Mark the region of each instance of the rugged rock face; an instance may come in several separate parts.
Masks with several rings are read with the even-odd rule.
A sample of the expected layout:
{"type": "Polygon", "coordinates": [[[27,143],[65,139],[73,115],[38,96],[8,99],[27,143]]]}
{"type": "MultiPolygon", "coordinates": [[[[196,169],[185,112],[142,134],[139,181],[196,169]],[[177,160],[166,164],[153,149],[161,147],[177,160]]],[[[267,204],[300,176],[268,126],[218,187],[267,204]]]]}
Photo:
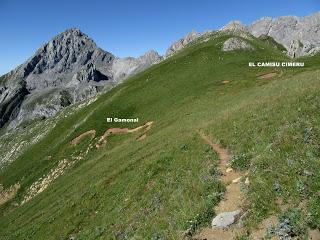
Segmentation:
{"type": "Polygon", "coordinates": [[[25,120],[47,117],[54,115],[64,107],[92,96],[102,90],[118,83],[120,79],[143,70],[152,64],[160,60],[160,56],[156,52],[151,51],[138,58],[121,59],[117,58],[112,54],[101,49],[86,35],[78,29],[72,28],[58,35],[44,45],[29,59],[14,70],[0,78],[0,127],[9,122],[9,128],[13,128],[25,120]]]}
{"type": "Polygon", "coordinates": [[[195,40],[196,39],[200,36],[202,35],[194,30],[193,31],[189,33],[185,36],[179,40],[173,43],[167,50],[165,56],[166,58],[174,54],[178,51],[180,50],[188,44],[195,40]]]}
{"type": "Polygon", "coordinates": [[[272,37],[279,43],[286,47],[288,51],[289,56],[293,57],[297,57],[307,55],[311,55],[316,53],[320,51],[320,12],[304,17],[288,16],[276,18],[275,19],[268,17],[262,18],[253,23],[249,26],[249,30],[254,36],[258,37],[262,35],[267,35],[272,37]]]}
{"type": "MultiPolygon", "coordinates": [[[[287,16],[277,18],[264,17],[247,26],[239,21],[232,21],[220,29],[220,31],[226,31],[240,36],[244,38],[248,38],[252,35],[256,37],[266,36],[274,39],[281,46],[285,47],[289,56],[293,58],[308,55],[313,55],[320,52],[320,12],[318,12],[305,17],[287,16]]],[[[174,54],[196,39],[204,35],[193,31],[192,32],[171,45],[166,52],[165,57],[168,57],[174,54]]]]}
{"type": "Polygon", "coordinates": [[[224,42],[222,50],[225,51],[230,51],[242,49],[247,50],[252,50],[254,49],[252,45],[251,45],[247,42],[239,38],[233,37],[234,38],[229,38],[228,40],[224,42]]]}
{"type": "Polygon", "coordinates": [[[150,50],[143,55],[137,58],[130,57],[122,58],[117,58],[113,61],[113,65],[112,65],[114,80],[119,81],[123,80],[124,79],[128,76],[139,72],[144,70],[151,65],[158,62],[162,60],[162,58],[156,51],[152,50],[150,50]]]}
{"type": "Polygon", "coordinates": [[[241,35],[245,36],[244,37],[248,36],[245,34],[249,33],[249,31],[248,27],[243,24],[242,22],[238,21],[232,21],[230,22],[222,28],[221,27],[220,31],[229,31],[236,34],[241,35]]]}

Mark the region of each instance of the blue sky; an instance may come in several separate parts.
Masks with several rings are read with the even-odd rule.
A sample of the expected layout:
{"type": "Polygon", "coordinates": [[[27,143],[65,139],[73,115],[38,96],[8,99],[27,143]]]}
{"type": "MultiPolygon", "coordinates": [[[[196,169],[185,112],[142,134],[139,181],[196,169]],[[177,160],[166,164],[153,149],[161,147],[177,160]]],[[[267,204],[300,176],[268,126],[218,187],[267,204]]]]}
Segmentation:
{"type": "Polygon", "coordinates": [[[150,49],[155,49],[162,54],[170,44],[192,30],[202,31],[206,29],[218,29],[231,20],[240,20],[245,23],[249,23],[263,16],[271,16],[294,15],[303,16],[320,10],[320,0],[314,0],[210,0],[156,0],[122,0],[104,1],[92,0],[88,1],[80,0],[56,0],[52,1],[40,0],[0,0],[0,32],[0,75],[5,73],[22,63],[29,57],[43,44],[59,33],[70,27],[77,27],[90,36],[102,48],[118,56],[138,56],[150,49]]]}

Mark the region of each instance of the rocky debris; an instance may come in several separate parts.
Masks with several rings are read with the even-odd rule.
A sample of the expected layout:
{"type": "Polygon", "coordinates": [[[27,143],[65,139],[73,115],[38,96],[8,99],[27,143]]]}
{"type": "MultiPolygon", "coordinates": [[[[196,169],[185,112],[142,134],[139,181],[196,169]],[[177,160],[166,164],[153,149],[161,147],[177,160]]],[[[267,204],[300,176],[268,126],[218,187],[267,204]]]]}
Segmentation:
{"type": "Polygon", "coordinates": [[[317,53],[320,49],[320,11],[311,15],[303,17],[287,16],[276,18],[265,17],[258,20],[248,26],[249,30],[253,36],[258,37],[262,35],[266,35],[270,36],[275,39],[278,43],[282,44],[288,51],[289,56],[294,57],[298,57],[306,55],[312,55],[317,53]]]}
{"type": "Polygon", "coordinates": [[[195,40],[202,35],[194,30],[193,31],[189,33],[185,36],[179,40],[173,43],[167,50],[165,54],[165,58],[166,58],[173,55],[174,54],[178,51],[185,47],[187,45],[195,40]]]}
{"type": "Polygon", "coordinates": [[[58,35],[44,45],[30,58],[25,62],[9,73],[0,77],[0,127],[3,127],[6,123],[10,123],[8,128],[14,128],[22,122],[29,119],[50,117],[54,115],[63,108],[72,104],[86,99],[93,96],[99,92],[109,88],[119,83],[122,78],[134,74],[147,68],[152,64],[161,60],[161,57],[154,51],[150,51],[138,58],[130,58],[130,60],[118,58],[112,54],[101,49],[95,44],[93,40],[76,28],[72,28],[58,35]],[[121,62],[120,67],[117,63],[121,62]]]}
{"type": "Polygon", "coordinates": [[[232,179],[232,183],[239,183],[241,181],[242,177],[239,177],[233,180],[232,179]]]}
{"type": "Polygon", "coordinates": [[[246,184],[244,185],[249,185],[250,183],[250,181],[248,177],[246,178],[244,183],[246,184]]]}
{"type": "Polygon", "coordinates": [[[7,188],[9,189],[4,189],[2,185],[0,183],[0,206],[8,201],[14,197],[19,189],[20,189],[20,185],[21,184],[17,183],[7,188]]]}
{"type": "MultiPolygon", "coordinates": [[[[0,137],[0,170],[19,157],[24,151],[28,147],[36,143],[44,137],[48,132],[54,128],[59,118],[59,117],[48,119],[44,121],[40,121],[27,128],[18,128],[13,131],[8,131],[0,137]]],[[[75,111],[67,111],[69,112],[64,112],[64,116],[69,115],[75,111]]]]}
{"type": "Polygon", "coordinates": [[[240,214],[241,211],[240,210],[236,210],[236,211],[229,212],[225,212],[218,214],[212,221],[212,225],[211,223],[212,228],[223,228],[227,227],[235,222],[237,218],[240,214]]]}
{"type": "Polygon", "coordinates": [[[230,51],[243,49],[244,50],[253,50],[254,48],[253,46],[244,40],[240,39],[241,38],[232,37],[225,41],[223,45],[222,51],[226,51],[224,52],[230,51]]]}
{"type": "Polygon", "coordinates": [[[56,179],[61,175],[63,174],[66,169],[72,165],[72,162],[70,162],[65,159],[58,163],[58,166],[50,171],[47,175],[42,177],[32,184],[27,191],[27,192],[22,201],[21,204],[22,205],[30,200],[37,195],[42,192],[56,179]]]}

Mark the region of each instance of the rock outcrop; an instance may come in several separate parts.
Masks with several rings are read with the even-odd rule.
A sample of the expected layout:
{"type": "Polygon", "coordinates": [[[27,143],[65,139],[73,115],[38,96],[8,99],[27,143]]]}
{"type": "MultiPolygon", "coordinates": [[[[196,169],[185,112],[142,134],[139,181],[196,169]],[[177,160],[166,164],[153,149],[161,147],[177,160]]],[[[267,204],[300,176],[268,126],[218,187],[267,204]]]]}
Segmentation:
{"type": "Polygon", "coordinates": [[[63,108],[74,103],[88,98],[107,88],[119,83],[121,79],[145,69],[152,64],[160,60],[160,56],[155,52],[151,51],[138,58],[117,58],[112,54],[103,50],[96,45],[93,40],[76,28],[72,28],[58,35],[44,45],[29,59],[14,70],[0,78],[0,127],[4,126],[7,122],[9,128],[13,128],[26,120],[49,117],[54,115],[63,108]]]}
{"type": "Polygon", "coordinates": [[[225,41],[223,45],[222,51],[230,51],[243,49],[244,50],[253,50],[254,48],[253,46],[244,40],[240,39],[241,38],[232,37],[225,41]]]}

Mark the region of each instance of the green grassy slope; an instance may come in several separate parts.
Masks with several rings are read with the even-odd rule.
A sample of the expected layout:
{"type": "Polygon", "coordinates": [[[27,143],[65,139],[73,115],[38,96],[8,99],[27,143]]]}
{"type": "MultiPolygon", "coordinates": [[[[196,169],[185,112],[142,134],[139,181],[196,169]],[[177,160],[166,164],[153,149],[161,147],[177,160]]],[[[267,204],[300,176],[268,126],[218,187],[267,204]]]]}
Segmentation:
{"type": "Polygon", "coordinates": [[[209,224],[214,215],[213,206],[219,202],[225,187],[220,183],[216,166],[218,159],[216,154],[202,142],[196,131],[200,128],[218,142],[231,149],[235,158],[234,167],[250,169],[250,186],[247,190],[249,215],[246,225],[249,230],[270,214],[286,214],[275,204],[278,197],[291,204],[299,217],[308,216],[310,223],[301,224],[299,234],[303,235],[308,227],[319,228],[320,203],[317,199],[319,180],[319,121],[320,85],[319,72],[316,68],[320,61],[319,57],[305,59],[306,67],[302,69],[281,68],[276,70],[263,68],[248,68],[248,61],[289,60],[280,51],[258,39],[250,40],[256,51],[245,51],[221,52],[222,43],[230,36],[216,34],[211,40],[194,44],[172,57],[135,76],[99,97],[97,101],[69,116],[61,118],[47,136],[38,143],[30,147],[16,160],[0,172],[0,183],[7,187],[19,182],[21,186],[15,198],[0,207],[0,235],[5,239],[66,239],[74,235],[79,239],[180,239],[187,228],[192,231],[209,224]],[[105,147],[98,149],[92,148],[87,155],[83,154],[92,140],[86,139],[76,146],[70,146],[69,142],[83,132],[95,129],[98,137],[109,127],[136,127],[147,121],[155,121],[144,141],[135,141],[140,132],[110,136],[105,147]],[[40,194],[19,208],[13,203],[20,203],[31,184],[47,173],[63,159],[71,161],[75,155],[84,156],[40,194]],[[106,117],[139,117],[140,123],[107,123],[106,117]],[[258,75],[278,70],[279,75],[271,79],[257,79],[258,75]],[[298,202],[306,200],[305,207],[299,207],[298,202]]]}

